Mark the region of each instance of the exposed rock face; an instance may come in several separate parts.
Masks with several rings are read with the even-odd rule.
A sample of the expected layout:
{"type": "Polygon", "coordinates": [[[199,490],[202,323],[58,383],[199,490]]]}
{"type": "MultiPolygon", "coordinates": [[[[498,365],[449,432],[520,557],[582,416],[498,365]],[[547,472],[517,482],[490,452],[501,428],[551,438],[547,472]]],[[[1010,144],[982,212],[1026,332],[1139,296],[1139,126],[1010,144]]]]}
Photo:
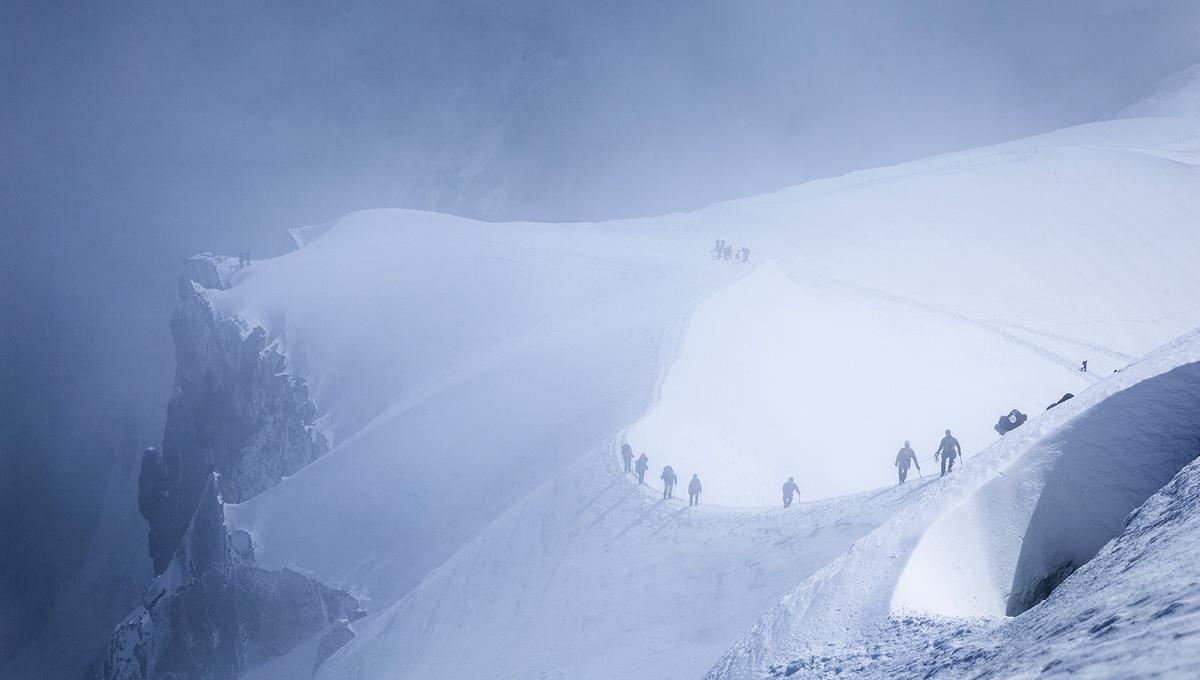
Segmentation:
{"type": "Polygon", "coordinates": [[[310,463],[329,449],[326,439],[311,426],[316,411],[303,381],[285,374],[286,359],[267,345],[266,334],[261,328],[250,329],[238,318],[218,318],[202,293],[207,289],[224,289],[231,258],[199,257],[188,259],[178,288],[182,299],[171,322],[177,361],[175,388],[169,404],[162,451],[144,458],[139,492],[140,510],[150,524],[150,550],[156,573],[162,573],[177,548],[211,471],[220,472],[220,493],[225,502],[239,502],[277,484],[281,478],[310,463]]]}
{"type": "Polygon", "coordinates": [[[179,285],[181,301],[171,322],[177,361],[175,388],[169,404],[162,450],[146,449],[139,474],[138,508],[149,524],[149,548],[156,575],[139,606],[114,631],[105,663],[105,680],[229,680],[322,634],[316,666],[354,636],[348,623],[364,615],[354,597],[291,570],[270,571],[253,566],[253,537],[243,531],[231,538],[224,521],[223,503],[243,501],[269,488],[329,450],[326,439],[312,426],[316,410],[303,381],[285,374],[286,359],[267,344],[265,332],[236,318],[218,318],[205,297],[205,290],[225,288],[235,260],[204,255],[187,260],[179,285]]]}
{"type": "Polygon", "coordinates": [[[353,597],[291,570],[271,571],[236,562],[230,553],[215,474],[203,491],[194,516],[167,570],[156,578],[145,593],[142,604],[118,626],[112,637],[104,676],[110,680],[157,680],[165,677],[180,680],[228,680],[248,669],[287,653],[316,634],[326,634],[320,646],[336,644],[325,657],[353,637],[347,625],[364,614],[353,597]]]}

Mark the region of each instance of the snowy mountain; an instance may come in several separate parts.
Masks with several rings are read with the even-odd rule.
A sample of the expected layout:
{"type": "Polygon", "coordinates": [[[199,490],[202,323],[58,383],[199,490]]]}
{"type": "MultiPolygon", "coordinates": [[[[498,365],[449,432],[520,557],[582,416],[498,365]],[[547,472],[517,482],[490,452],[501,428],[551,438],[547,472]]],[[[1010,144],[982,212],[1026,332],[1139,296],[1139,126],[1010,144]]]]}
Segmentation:
{"type": "MultiPolygon", "coordinates": [[[[212,465],[181,474],[166,451],[142,472],[223,511],[220,517],[164,509],[160,525],[154,592],[181,599],[184,585],[250,569],[262,583],[298,583],[334,608],[305,600],[306,623],[287,639],[226,660],[247,677],[307,677],[359,680],[477,675],[493,678],[565,677],[756,678],[778,673],[965,673],[992,656],[1024,669],[997,641],[1024,640],[1064,671],[1107,661],[1088,651],[1082,621],[1106,618],[1097,598],[1127,596],[1117,566],[1180,540],[1194,470],[1163,488],[1197,454],[1195,424],[1199,305],[1200,118],[1119,118],[1005,144],[815,182],[690,213],[604,223],[486,223],[418,211],[365,211],[303,234],[297,252],[247,266],[201,257],[185,277],[176,343],[184,349],[173,407],[178,446],[212,465]],[[660,498],[657,475],[665,463],[705,484],[702,506],[660,498]],[[927,457],[947,426],[962,440],[967,460],[949,479],[937,480],[927,457]],[[892,458],[911,439],[927,474],[896,488],[892,458]],[[618,451],[623,440],[650,457],[649,489],[622,472],[618,451]],[[991,425],[1014,406],[1032,415],[1028,424],[999,440],[991,425]],[[751,249],[749,262],[714,260],[710,251],[719,238],[751,249]],[[235,440],[216,448],[202,435],[211,422],[238,422],[235,440]],[[779,509],[779,485],[794,474],[804,502],[779,509]],[[1074,615],[1073,652],[1045,632],[1074,615]],[[1067,391],[1078,396],[1044,414],[1067,391]],[[207,561],[194,558],[201,533],[207,561]],[[1152,498],[1126,527],[1124,517],[1152,498]]],[[[135,662],[156,628],[124,626],[113,640],[112,677],[143,677],[135,662]]],[[[1128,621],[1193,615],[1190,598],[1173,606],[1166,581],[1142,603],[1127,602],[1128,621]]],[[[1147,568],[1187,561],[1178,551],[1148,558],[1147,568]]],[[[130,621],[154,619],[155,596],[130,621]]],[[[1169,622],[1148,627],[1163,641],[1169,622]]]]}

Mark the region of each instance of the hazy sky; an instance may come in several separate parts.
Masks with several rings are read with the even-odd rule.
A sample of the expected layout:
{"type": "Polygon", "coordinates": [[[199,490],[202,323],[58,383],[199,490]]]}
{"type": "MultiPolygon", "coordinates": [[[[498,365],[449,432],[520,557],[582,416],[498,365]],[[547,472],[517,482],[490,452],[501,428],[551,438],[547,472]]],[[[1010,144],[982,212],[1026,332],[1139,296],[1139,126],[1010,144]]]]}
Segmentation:
{"type": "MultiPolygon", "coordinates": [[[[0,514],[9,533],[20,512],[43,512],[84,532],[97,496],[92,468],[75,461],[108,454],[95,440],[125,416],[137,423],[137,445],[157,442],[174,362],[167,327],[181,257],[204,250],[274,255],[287,247],[285,228],[330,220],[350,210],[377,207],[431,208],[488,218],[593,219],[685,209],[862,167],[1006,139],[1093,119],[1151,81],[1200,60],[1200,3],[1189,1],[935,2],[533,1],[304,2],[258,1],[64,3],[0,1],[0,276],[0,395],[0,514]]],[[[77,534],[65,530],[58,547],[29,548],[29,569],[70,549],[77,534]]]]}

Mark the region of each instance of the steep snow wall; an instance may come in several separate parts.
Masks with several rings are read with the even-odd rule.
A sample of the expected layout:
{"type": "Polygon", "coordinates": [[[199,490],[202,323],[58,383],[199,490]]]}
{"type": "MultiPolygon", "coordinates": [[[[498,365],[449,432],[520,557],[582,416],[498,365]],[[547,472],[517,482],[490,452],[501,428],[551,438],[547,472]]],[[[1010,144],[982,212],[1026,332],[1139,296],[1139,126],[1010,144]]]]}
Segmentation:
{"type": "MultiPolygon", "coordinates": [[[[930,637],[956,638],[976,629],[983,640],[996,625],[972,616],[1004,617],[1011,589],[1021,590],[1021,608],[1044,596],[1047,589],[1094,555],[1106,540],[1120,534],[1126,514],[1196,455],[1200,368],[1200,334],[1193,331],[1052,410],[1033,416],[1025,426],[993,445],[883,525],[783,599],[719,660],[707,676],[712,679],[759,678],[807,669],[812,677],[832,677],[835,668],[887,668],[890,653],[921,655],[930,637]],[[935,614],[937,622],[927,629],[914,614],[935,614]],[[911,629],[915,639],[893,643],[890,638],[904,638],[911,629]]],[[[1049,605],[1049,601],[1016,618],[1017,622],[1049,605]]]]}
{"type": "Polygon", "coordinates": [[[1200,365],[1189,364],[1148,379],[1111,396],[1042,439],[995,480],[985,485],[925,531],[900,579],[892,603],[893,610],[947,616],[977,616],[1018,615],[1047,596],[1050,591],[1122,531],[1125,518],[1200,453],[1200,365]]]}

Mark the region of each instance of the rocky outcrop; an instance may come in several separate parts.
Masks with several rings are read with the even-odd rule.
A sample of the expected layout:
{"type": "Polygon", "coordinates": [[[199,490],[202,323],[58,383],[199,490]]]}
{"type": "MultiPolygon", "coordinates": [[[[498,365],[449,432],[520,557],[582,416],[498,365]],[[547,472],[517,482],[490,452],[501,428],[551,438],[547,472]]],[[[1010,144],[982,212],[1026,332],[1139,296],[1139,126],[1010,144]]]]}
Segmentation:
{"type": "Polygon", "coordinates": [[[149,545],[156,573],[162,573],[177,548],[210,472],[220,472],[220,493],[227,502],[241,502],[278,483],[282,479],[328,451],[327,439],[312,426],[316,410],[303,380],[287,375],[285,358],[269,346],[264,329],[250,328],[240,319],[218,317],[204,295],[207,289],[225,289],[234,259],[199,256],[185,261],[185,272],[179,281],[180,303],[171,322],[177,361],[175,385],[169,405],[162,450],[143,459],[139,494],[140,510],[150,525],[149,545]]]}
{"type": "Polygon", "coordinates": [[[213,474],[201,495],[199,505],[168,568],[153,581],[140,606],[117,627],[111,641],[105,668],[105,680],[228,680],[247,670],[287,653],[315,635],[325,635],[320,644],[325,658],[354,636],[347,625],[364,614],[353,596],[290,570],[268,571],[240,561],[231,551],[224,521],[217,474],[213,474]]]}
{"type": "Polygon", "coordinates": [[[150,448],[142,454],[137,505],[149,525],[149,549],[156,575],[138,607],[114,631],[105,662],[105,680],[227,680],[295,649],[302,643],[319,635],[313,668],[353,637],[348,623],[364,615],[355,597],[292,570],[265,570],[254,565],[253,536],[243,531],[228,533],[222,503],[243,501],[273,486],[328,451],[327,439],[312,425],[316,411],[303,380],[287,375],[285,357],[269,345],[263,328],[252,328],[239,318],[218,316],[206,298],[207,291],[227,288],[237,260],[204,255],[186,260],[179,286],[181,300],[171,323],[178,365],[161,450],[150,448]]]}

